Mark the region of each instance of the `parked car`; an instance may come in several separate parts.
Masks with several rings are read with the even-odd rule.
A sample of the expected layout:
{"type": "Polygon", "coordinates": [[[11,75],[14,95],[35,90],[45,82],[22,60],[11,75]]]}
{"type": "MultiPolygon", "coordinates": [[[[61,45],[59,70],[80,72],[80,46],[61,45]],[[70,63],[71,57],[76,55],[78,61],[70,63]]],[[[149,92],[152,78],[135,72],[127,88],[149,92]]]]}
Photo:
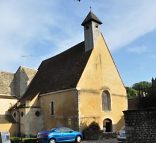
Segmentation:
{"type": "Polygon", "coordinates": [[[39,143],[49,143],[64,142],[75,142],[80,143],[83,137],[81,132],[75,131],[69,128],[63,127],[58,127],[60,128],[56,128],[49,130],[51,131],[42,131],[37,134],[37,138],[39,143]]]}
{"type": "Polygon", "coordinates": [[[126,135],[125,128],[123,128],[118,132],[117,137],[118,143],[126,143],[126,135]]]}

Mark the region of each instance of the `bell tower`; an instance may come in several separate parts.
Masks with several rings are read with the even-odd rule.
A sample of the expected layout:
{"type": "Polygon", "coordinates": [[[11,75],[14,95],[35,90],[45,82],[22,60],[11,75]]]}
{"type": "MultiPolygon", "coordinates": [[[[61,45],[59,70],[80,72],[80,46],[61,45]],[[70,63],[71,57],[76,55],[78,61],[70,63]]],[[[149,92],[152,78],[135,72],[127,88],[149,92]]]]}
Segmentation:
{"type": "Polygon", "coordinates": [[[90,11],[87,16],[84,20],[81,25],[84,26],[84,35],[85,47],[85,51],[88,51],[94,48],[95,44],[96,41],[101,32],[100,31],[100,26],[102,23],[96,16],[95,14],[94,14],[90,11]]]}

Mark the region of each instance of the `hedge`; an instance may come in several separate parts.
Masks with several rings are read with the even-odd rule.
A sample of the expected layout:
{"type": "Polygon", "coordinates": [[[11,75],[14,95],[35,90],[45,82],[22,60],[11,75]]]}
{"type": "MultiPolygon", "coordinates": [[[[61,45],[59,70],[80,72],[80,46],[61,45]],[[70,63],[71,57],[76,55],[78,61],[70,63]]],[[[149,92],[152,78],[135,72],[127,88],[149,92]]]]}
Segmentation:
{"type": "Polygon", "coordinates": [[[12,143],[36,143],[37,141],[37,139],[35,138],[26,138],[16,137],[12,137],[10,138],[11,142],[12,143]]]}

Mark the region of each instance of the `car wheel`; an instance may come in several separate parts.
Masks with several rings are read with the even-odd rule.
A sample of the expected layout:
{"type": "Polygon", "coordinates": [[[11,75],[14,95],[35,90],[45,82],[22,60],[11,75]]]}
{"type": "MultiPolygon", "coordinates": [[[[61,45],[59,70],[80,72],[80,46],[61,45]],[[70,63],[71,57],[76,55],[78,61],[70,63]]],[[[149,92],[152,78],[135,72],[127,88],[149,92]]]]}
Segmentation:
{"type": "Polygon", "coordinates": [[[55,139],[50,139],[49,143],[56,143],[55,139]]]}
{"type": "Polygon", "coordinates": [[[77,136],[75,140],[76,143],[80,143],[81,141],[81,136],[77,136]]]}

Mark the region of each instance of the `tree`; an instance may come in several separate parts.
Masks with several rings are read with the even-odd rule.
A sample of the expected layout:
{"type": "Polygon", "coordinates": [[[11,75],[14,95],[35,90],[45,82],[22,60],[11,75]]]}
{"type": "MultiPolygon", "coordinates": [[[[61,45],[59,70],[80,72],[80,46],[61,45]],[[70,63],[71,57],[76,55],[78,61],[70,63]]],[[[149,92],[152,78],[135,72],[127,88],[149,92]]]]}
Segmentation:
{"type": "Polygon", "coordinates": [[[144,97],[148,95],[149,95],[149,93],[151,86],[151,82],[143,81],[133,84],[132,88],[138,91],[138,96],[140,97],[144,97]]]}
{"type": "Polygon", "coordinates": [[[137,97],[138,93],[137,90],[136,90],[131,87],[126,87],[127,94],[128,98],[133,98],[137,97]]]}
{"type": "Polygon", "coordinates": [[[143,81],[133,84],[132,88],[139,91],[141,89],[149,89],[151,86],[151,82],[143,81]]]}
{"type": "Polygon", "coordinates": [[[131,87],[126,87],[127,94],[128,98],[143,97],[147,96],[148,94],[149,96],[149,92],[151,88],[151,84],[152,86],[151,82],[143,81],[133,84],[133,86],[131,87]]]}
{"type": "Polygon", "coordinates": [[[152,77],[152,82],[151,87],[149,91],[149,95],[152,96],[156,96],[156,77],[155,79],[153,78],[152,77]]]}
{"type": "Polygon", "coordinates": [[[131,87],[126,87],[128,98],[131,98],[140,97],[132,101],[136,101],[134,102],[137,109],[138,108],[143,108],[156,107],[156,103],[155,105],[156,101],[156,77],[155,79],[153,78],[152,77],[152,82],[143,81],[133,84],[133,86],[131,87]]]}

